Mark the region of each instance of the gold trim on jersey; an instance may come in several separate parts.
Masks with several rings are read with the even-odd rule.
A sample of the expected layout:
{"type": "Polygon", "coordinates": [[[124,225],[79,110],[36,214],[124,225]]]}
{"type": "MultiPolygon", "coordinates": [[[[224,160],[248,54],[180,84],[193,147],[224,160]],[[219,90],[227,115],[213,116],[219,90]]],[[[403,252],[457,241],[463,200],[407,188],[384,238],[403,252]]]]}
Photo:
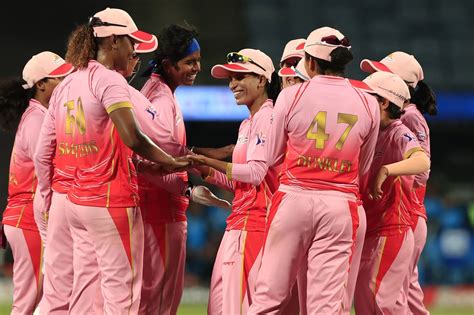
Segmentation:
{"type": "Polygon", "coordinates": [[[23,216],[26,205],[24,205],[21,210],[20,213],[16,226],[16,228],[18,228],[20,224],[22,217],[23,216]]]}
{"type": "Polygon", "coordinates": [[[230,180],[231,182],[232,178],[232,163],[227,163],[226,168],[226,175],[229,181],[230,180]]]}
{"type": "Polygon", "coordinates": [[[108,107],[107,108],[106,110],[108,114],[109,114],[114,111],[120,108],[133,108],[133,105],[129,102],[120,102],[113,104],[108,107]]]}
{"type": "Polygon", "coordinates": [[[414,148],[413,148],[404,153],[403,158],[404,160],[409,158],[413,153],[420,151],[424,152],[424,150],[420,147],[416,147],[414,148]]]}

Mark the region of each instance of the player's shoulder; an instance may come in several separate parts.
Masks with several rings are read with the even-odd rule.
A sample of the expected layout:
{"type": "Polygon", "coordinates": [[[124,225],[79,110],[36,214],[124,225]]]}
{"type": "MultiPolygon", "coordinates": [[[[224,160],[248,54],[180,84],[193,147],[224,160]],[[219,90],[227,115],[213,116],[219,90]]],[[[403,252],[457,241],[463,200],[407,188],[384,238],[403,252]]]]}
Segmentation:
{"type": "Polygon", "coordinates": [[[416,137],[414,133],[406,126],[399,120],[398,120],[396,125],[393,129],[392,133],[394,138],[404,143],[414,142],[418,142],[416,137]]]}
{"type": "Polygon", "coordinates": [[[113,83],[117,84],[127,85],[128,87],[128,83],[122,74],[116,71],[108,69],[103,65],[97,62],[93,62],[89,67],[90,80],[96,84],[100,84],[109,85],[113,83]]]}

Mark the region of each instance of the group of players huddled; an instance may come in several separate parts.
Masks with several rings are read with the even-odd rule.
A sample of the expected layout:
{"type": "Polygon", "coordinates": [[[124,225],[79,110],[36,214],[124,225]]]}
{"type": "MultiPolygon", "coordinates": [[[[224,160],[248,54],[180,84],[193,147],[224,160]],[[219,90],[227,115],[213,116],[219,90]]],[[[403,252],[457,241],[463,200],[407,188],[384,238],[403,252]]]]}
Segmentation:
{"type": "Polygon", "coordinates": [[[344,78],[345,67],[353,59],[350,40],[338,30],[326,26],[315,29],[307,38],[288,41],[277,72],[271,59],[260,50],[248,48],[227,54],[226,63],[211,68],[213,78],[226,79],[238,105],[247,105],[250,116],[241,123],[236,144],[218,148],[188,148],[182,114],[174,92],[181,85],[191,86],[201,69],[198,33],[191,25],[167,25],[156,36],[139,30],[127,12],[107,7],[70,33],[65,59],[47,50],[35,55],[25,64],[21,80],[3,80],[0,86],[0,123],[4,129],[17,129],[10,165],[8,203],[3,215],[3,231],[13,252],[14,314],[176,314],[183,291],[187,233],[186,210],[190,201],[230,209],[226,229],[216,257],[210,284],[208,314],[350,314],[353,301],[356,314],[428,314],[418,281],[417,262],[426,240],[426,213],[423,203],[430,166],[429,130],[423,114],[436,115],[436,100],[415,57],[402,51],[392,52],[379,62],[365,59],[359,64],[363,71],[371,74],[361,81],[344,78]],[[134,78],[141,53],[155,52],[143,76],[149,77],[139,92],[126,81],[134,78]],[[206,182],[234,193],[232,202],[217,197],[205,185],[193,185],[188,179],[188,173],[199,175],[206,182]]]}

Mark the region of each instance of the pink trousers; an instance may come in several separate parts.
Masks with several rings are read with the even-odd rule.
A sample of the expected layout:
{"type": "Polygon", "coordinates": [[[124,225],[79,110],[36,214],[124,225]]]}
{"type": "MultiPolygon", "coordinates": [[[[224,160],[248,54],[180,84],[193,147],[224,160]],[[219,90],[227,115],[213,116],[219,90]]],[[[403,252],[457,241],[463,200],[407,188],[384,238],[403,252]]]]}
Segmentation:
{"type": "Polygon", "coordinates": [[[41,299],[42,293],[42,274],[41,270],[42,254],[42,244],[40,235],[38,231],[25,230],[4,224],[4,231],[8,241],[12,250],[14,262],[13,267],[13,285],[14,289],[13,298],[13,302],[11,314],[32,314],[41,299]]]}
{"type": "Polygon", "coordinates": [[[249,314],[281,314],[284,306],[289,298],[301,266],[307,263],[307,291],[306,306],[308,314],[342,314],[342,307],[345,291],[345,285],[348,279],[349,262],[352,252],[355,223],[352,218],[357,215],[357,204],[354,195],[335,191],[322,191],[306,190],[282,185],[272,198],[272,204],[267,222],[268,227],[260,270],[258,274],[253,304],[249,308],[249,314]]]}
{"type": "Polygon", "coordinates": [[[369,314],[404,315],[409,313],[407,298],[406,294],[408,287],[407,275],[413,252],[414,242],[412,230],[410,229],[405,232],[388,236],[376,236],[366,238],[364,244],[354,298],[355,300],[355,309],[357,314],[369,314]]]}
{"type": "Polygon", "coordinates": [[[144,224],[144,252],[143,279],[141,291],[141,299],[139,313],[144,315],[153,314],[167,315],[172,314],[176,314],[182,295],[184,287],[184,274],[186,251],[187,225],[186,221],[163,224],[144,224]]]}
{"type": "MultiPolygon", "coordinates": [[[[352,219],[353,221],[353,240],[354,240],[350,262],[348,278],[345,288],[345,292],[343,302],[343,309],[342,313],[345,315],[349,315],[351,311],[354,293],[360,262],[365,237],[366,227],[366,218],[365,211],[361,205],[359,205],[357,212],[351,211],[353,215],[352,219]]],[[[299,315],[308,315],[306,306],[307,296],[307,290],[312,288],[307,288],[307,264],[303,264],[300,268],[297,280],[298,286],[299,300],[300,310],[299,315]]]]}
{"type": "MultiPolygon", "coordinates": [[[[225,232],[219,248],[212,273],[208,308],[208,315],[247,314],[249,306],[252,304],[255,288],[256,280],[261,263],[264,235],[264,231],[252,231],[230,230],[225,232]]],[[[296,288],[289,302],[285,307],[285,314],[298,314],[298,293],[296,288]]]]}
{"type": "Polygon", "coordinates": [[[408,298],[408,303],[410,312],[416,315],[421,315],[430,314],[424,305],[423,301],[424,295],[422,290],[418,281],[418,270],[417,265],[422,251],[425,245],[427,236],[427,228],[426,221],[423,217],[419,216],[414,216],[415,223],[414,238],[414,249],[412,259],[409,268],[409,272],[408,277],[409,281],[408,298]]]}
{"type": "Polygon", "coordinates": [[[66,214],[73,241],[73,260],[74,274],[73,285],[70,302],[70,314],[87,314],[93,312],[95,300],[90,300],[88,292],[95,289],[96,283],[100,279],[100,292],[103,297],[103,314],[117,315],[122,314],[138,314],[142,281],[143,259],[143,224],[139,208],[106,208],[76,205],[66,199],[66,214]]]}

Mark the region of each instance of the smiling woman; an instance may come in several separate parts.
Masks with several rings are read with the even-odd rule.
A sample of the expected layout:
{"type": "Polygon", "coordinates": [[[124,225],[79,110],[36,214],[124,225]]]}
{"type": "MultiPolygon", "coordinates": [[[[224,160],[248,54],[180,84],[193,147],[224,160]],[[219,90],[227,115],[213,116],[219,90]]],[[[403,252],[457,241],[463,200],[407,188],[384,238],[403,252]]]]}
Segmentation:
{"type": "MultiPolygon", "coordinates": [[[[202,168],[201,172],[206,181],[221,187],[234,193],[232,212],[227,219],[226,231],[221,242],[212,273],[208,310],[208,314],[233,314],[246,313],[255,290],[256,273],[261,261],[267,211],[269,203],[277,185],[277,167],[267,168],[265,153],[267,146],[267,133],[270,128],[273,105],[279,90],[279,81],[276,76],[272,60],[262,51],[254,49],[244,49],[238,52],[232,52],[227,55],[227,63],[214,66],[210,72],[214,78],[229,79],[229,88],[232,92],[237,105],[246,105],[251,115],[241,123],[237,142],[232,157],[232,164],[200,155],[191,158],[207,166],[202,168]]],[[[295,309],[290,309],[295,303],[289,303],[290,307],[282,313],[295,314],[299,312],[295,309]]]]}

